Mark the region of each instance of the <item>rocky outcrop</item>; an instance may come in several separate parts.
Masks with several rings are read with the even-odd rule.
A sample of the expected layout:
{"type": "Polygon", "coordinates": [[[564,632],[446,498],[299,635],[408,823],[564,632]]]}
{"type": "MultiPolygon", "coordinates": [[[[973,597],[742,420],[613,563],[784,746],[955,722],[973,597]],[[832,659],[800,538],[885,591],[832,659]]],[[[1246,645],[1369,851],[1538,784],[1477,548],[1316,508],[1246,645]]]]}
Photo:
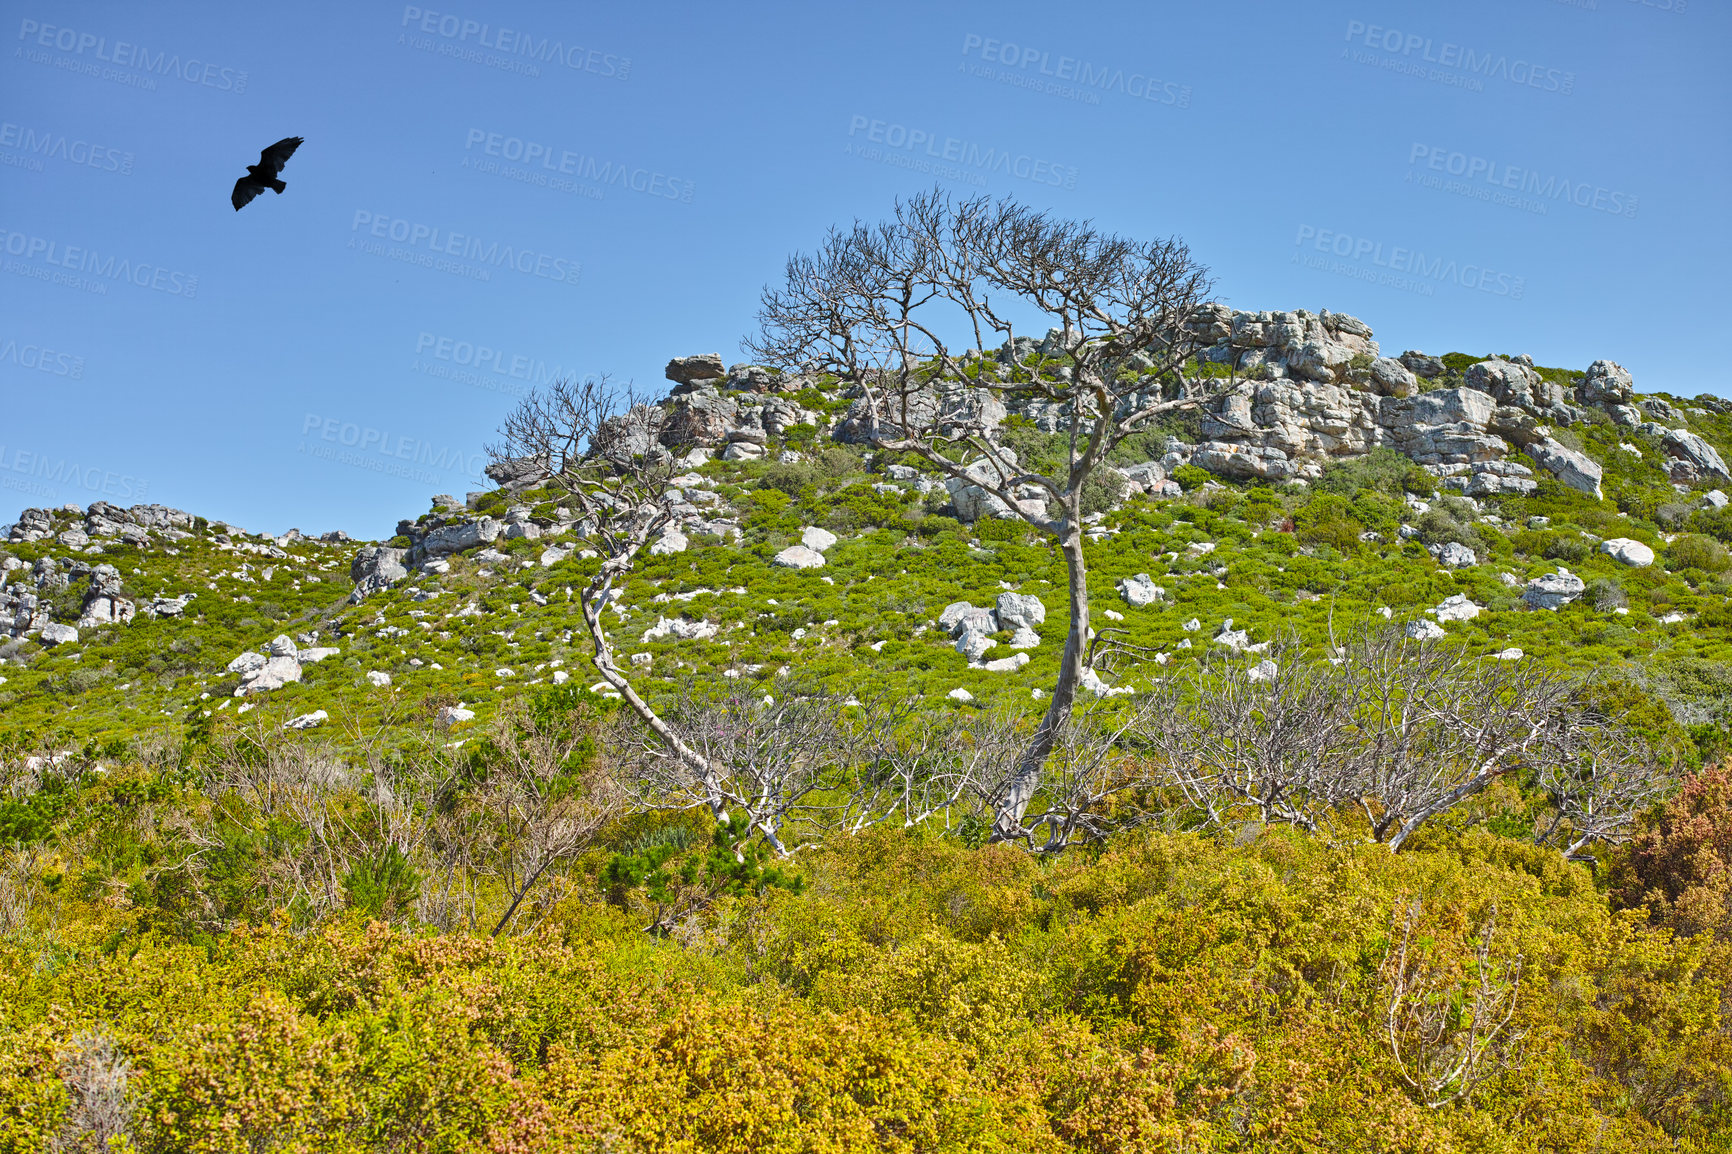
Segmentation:
{"type": "MultiPolygon", "coordinates": [[[[988,459],[980,457],[963,469],[964,477],[948,477],[944,482],[958,519],[968,524],[985,517],[1002,518],[1015,517],[1021,515],[984,486],[1003,486],[1010,478],[988,459]]],[[[1044,517],[1046,510],[1046,491],[1038,485],[1028,484],[1017,487],[1012,493],[1019,510],[1035,517],[1044,517]]],[[[1018,462],[1014,451],[1005,448],[998,451],[1008,467],[1015,468],[1018,462]]]]}
{"type": "Polygon", "coordinates": [[[1630,406],[1634,395],[1634,386],[1631,374],[1615,362],[1600,359],[1591,364],[1582,380],[1577,387],[1577,400],[1581,405],[1601,407],[1611,405],[1630,406]]]}
{"type": "Polygon", "coordinates": [[[1602,496],[1600,485],[1603,473],[1600,466],[1583,454],[1548,437],[1526,446],[1526,451],[1537,463],[1551,472],[1565,485],[1596,497],[1602,496]]]}
{"type": "Polygon", "coordinates": [[[84,598],[77,624],[79,628],[93,628],[111,624],[126,623],[136,615],[136,605],[123,596],[121,575],[114,566],[105,564],[96,567],[90,574],[89,587],[84,598]]]}
{"type": "Polygon", "coordinates": [[[1732,475],[1718,452],[1702,438],[1685,430],[1675,430],[1653,425],[1644,425],[1641,430],[1658,436],[1662,447],[1670,458],[1668,469],[1673,482],[1689,484],[1712,477],[1724,480],[1732,480],[1732,475]]]}
{"type": "Polygon", "coordinates": [[[409,550],[402,548],[373,545],[362,548],[357,552],[350,565],[350,577],[355,586],[350,601],[357,603],[373,593],[387,588],[409,576],[405,561],[409,550]]]}

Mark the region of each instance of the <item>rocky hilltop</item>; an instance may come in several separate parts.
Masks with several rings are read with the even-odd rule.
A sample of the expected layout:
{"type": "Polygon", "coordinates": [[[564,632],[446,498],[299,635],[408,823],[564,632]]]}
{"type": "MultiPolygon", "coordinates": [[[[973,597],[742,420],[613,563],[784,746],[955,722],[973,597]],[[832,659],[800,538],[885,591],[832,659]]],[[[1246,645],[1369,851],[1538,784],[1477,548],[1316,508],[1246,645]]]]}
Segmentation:
{"type": "MultiPolygon", "coordinates": [[[[1724,516],[1732,404],[1639,393],[1629,373],[1608,359],[1575,371],[1537,366],[1526,356],[1384,355],[1368,324],[1339,312],[1238,312],[1217,304],[1196,315],[1202,373],[1232,381],[1199,412],[1130,441],[1087,520],[1095,617],[1156,665],[1209,651],[1261,656],[1278,630],[1323,633],[1351,615],[1404,619],[1415,638],[1461,634],[1491,657],[1525,653],[1565,663],[1645,660],[1663,653],[1732,658],[1726,625],[1732,515],[1724,516]]],[[[446,724],[462,724],[524,687],[578,678],[588,659],[572,598],[597,563],[584,524],[529,460],[491,465],[494,490],[444,496],[378,539],[253,533],[161,505],[28,508],[0,532],[0,704],[12,718],[92,729],[221,712],[231,697],[280,701],[299,726],[383,692],[436,699],[446,724]]],[[[1050,689],[1064,630],[1065,575],[1043,543],[985,488],[870,448],[871,410],[833,382],[701,354],[669,361],[665,440],[686,446],[669,523],[609,604],[624,656],[647,687],[696,674],[762,679],[796,668],[825,669],[855,684],[963,702],[1050,689]]],[[[1063,408],[971,388],[939,399],[1037,468],[1065,425],[1063,408]]],[[[987,376],[1058,348],[1061,332],[972,355],[987,376]]],[[[1136,684],[1136,666],[1100,667],[1086,685],[1101,696],[1136,684]]],[[[991,480],[984,460],[968,476],[991,480]]]]}
{"type": "MultiPolygon", "coordinates": [[[[1326,464],[1386,447],[1400,452],[1471,495],[1533,492],[1532,469],[1508,458],[1519,451],[1573,489],[1600,496],[1601,466],[1553,437],[1553,428],[1603,418],[1658,440],[1673,481],[1688,485],[1707,479],[1732,480],[1720,453],[1685,427],[1684,412],[1655,397],[1638,403],[1629,372],[1610,360],[1597,360],[1581,375],[1538,369],[1529,356],[1491,357],[1456,366],[1412,349],[1395,359],[1383,355],[1370,327],[1355,317],[1328,311],[1246,312],[1215,303],[1201,310],[1193,324],[1209,345],[1199,360],[1243,380],[1207,406],[1196,443],[1174,440],[1160,459],[1122,470],[1140,490],[1160,485],[1176,467],[1190,463],[1227,479],[1312,480],[1326,464]]],[[[768,440],[804,423],[824,427],[838,442],[866,443],[872,417],[861,400],[830,421],[811,380],[741,363],[724,370],[719,355],[675,358],[665,374],[677,386],[663,403],[672,413],[664,439],[717,449],[728,460],[760,459],[768,440]]],[[[983,388],[961,400],[991,428],[1016,414],[1048,433],[1066,427],[1063,406],[1033,400],[1007,407],[983,388]]],[[[1001,364],[1054,352],[1060,332],[1052,330],[1043,342],[1017,337],[995,353],[1001,364]]],[[[1696,398],[1696,413],[1726,412],[1728,401],[1707,394],[1696,398]]]]}

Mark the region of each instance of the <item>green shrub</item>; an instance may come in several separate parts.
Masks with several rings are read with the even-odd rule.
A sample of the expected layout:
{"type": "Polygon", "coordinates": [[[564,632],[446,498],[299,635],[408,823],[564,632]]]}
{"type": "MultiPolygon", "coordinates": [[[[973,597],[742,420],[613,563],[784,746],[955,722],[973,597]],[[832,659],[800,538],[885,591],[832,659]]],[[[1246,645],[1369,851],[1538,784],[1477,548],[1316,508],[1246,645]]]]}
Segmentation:
{"type": "Polygon", "coordinates": [[[1665,567],[1672,571],[1692,569],[1711,574],[1723,573],[1732,563],[1732,556],[1722,544],[1712,538],[1698,534],[1687,534],[1677,538],[1665,550],[1665,567]]]}
{"type": "Polygon", "coordinates": [[[1187,464],[1180,466],[1172,472],[1172,478],[1184,492],[1191,492],[1200,488],[1213,480],[1212,474],[1198,466],[1187,464]]]}
{"type": "Polygon", "coordinates": [[[1359,535],[1365,531],[1365,526],[1353,518],[1346,497],[1327,493],[1318,495],[1294,513],[1294,536],[1305,545],[1326,545],[1343,553],[1352,553],[1359,548],[1359,535]]]}

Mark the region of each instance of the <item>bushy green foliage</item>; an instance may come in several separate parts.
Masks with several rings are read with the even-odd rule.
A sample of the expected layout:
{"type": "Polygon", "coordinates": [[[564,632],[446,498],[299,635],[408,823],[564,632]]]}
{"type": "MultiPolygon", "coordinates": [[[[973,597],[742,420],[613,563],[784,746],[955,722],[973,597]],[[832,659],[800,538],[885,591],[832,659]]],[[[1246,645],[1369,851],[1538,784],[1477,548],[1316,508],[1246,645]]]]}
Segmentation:
{"type": "Polygon", "coordinates": [[[1199,467],[1185,463],[1172,472],[1172,479],[1178,483],[1182,490],[1188,493],[1196,490],[1213,480],[1212,475],[1199,467]]]}

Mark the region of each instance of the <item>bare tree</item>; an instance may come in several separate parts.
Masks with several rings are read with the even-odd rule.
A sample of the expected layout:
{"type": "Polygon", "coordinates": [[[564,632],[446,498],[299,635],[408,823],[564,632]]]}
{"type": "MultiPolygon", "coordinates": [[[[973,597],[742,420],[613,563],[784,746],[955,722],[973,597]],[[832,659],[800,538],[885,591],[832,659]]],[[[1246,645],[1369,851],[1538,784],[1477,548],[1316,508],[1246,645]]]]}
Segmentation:
{"type": "Polygon", "coordinates": [[[497,936],[512,923],[533,887],[588,848],[608,819],[618,810],[618,800],[607,774],[583,757],[584,734],[518,706],[500,711],[481,762],[482,780],[477,798],[494,836],[481,864],[503,883],[509,903],[489,935],[497,936]]]}
{"type": "Polygon", "coordinates": [[[1344,807],[1361,811],[1372,839],[1398,852],[1416,830],[1511,774],[1542,791],[1551,805],[1534,838],[1580,860],[1591,842],[1622,840],[1643,807],[1669,788],[1670,780],[1638,736],[1592,707],[1587,682],[1529,663],[1471,657],[1463,646],[1410,640],[1397,628],[1364,631],[1322,661],[1287,642],[1255,667],[1216,657],[1153,682],[1147,726],[1138,734],[1156,752],[1162,778],[1218,827],[1248,806],[1263,820],[1325,832],[1344,807]]]}
{"type": "Polygon", "coordinates": [[[1674,776],[1658,765],[1645,740],[1612,720],[1598,724],[1590,722],[1568,732],[1535,774],[1535,786],[1545,794],[1552,808],[1548,821],[1534,834],[1537,844],[1558,846],[1566,858],[1592,864],[1595,859],[1585,851],[1593,843],[1617,844],[1629,838],[1639,814],[1677,785],[1674,776]]]}
{"type": "Polygon", "coordinates": [[[869,712],[865,720],[867,752],[854,774],[851,788],[839,806],[838,827],[852,835],[869,827],[899,820],[904,828],[921,825],[943,813],[947,829],[953,808],[971,808],[984,791],[981,783],[1004,780],[1023,740],[1018,714],[1006,709],[963,714],[916,714],[911,708],[889,708],[869,712]]]}
{"type": "Polygon", "coordinates": [[[1031,836],[1025,819],[1086,667],[1088,586],[1081,521],[1083,488],[1119,441],[1173,410],[1199,405],[1223,381],[1202,379],[1191,362],[1201,343],[1194,321],[1210,282],[1179,240],[1137,242],[1017,205],[982,197],[956,201],[934,191],[897,204],[893,221],[833,231],[815,255],[797,255],[788,262],[784,286],[762,293],[758,333],[745,347],[765,363],[797,371],[833,374],[860,393],[861,422],[868,439],[879,448],[914,454],[953,478],[981,486],[1005,508],[1054,538],[1066,561],[1070,600],[1068,637],[1052,701],[997,802],[993,837],[1003,840],[1031,836]],[[1069,426],[1065,475],[1046,477],[1018,467],[1014,455],[993,438],[988,399],[1035,399],[1059,406],[1069,426]],[[1036,314],[1063,334],[1044,356],[1016,359],[1018,322],[1036,314]],[[989,364],[977,351],[1002,344],[1013,353],[1008,365],[989,364]],[[969,348],[954,347],[940,332],[964,331],[969,348]],[[970,468],[970,457],[982,458],[991,468],[970,468]]]}
{"type": "Polygon", "coordinates": [[[1159,753],[1166,779],[1217,826],[1245,807],[1253,808],[1262,822],[1292,824],[1314,832],[1327,825],[1355,765],[1359,747],[1348,686],[1335,665],[1309,660],[1290,642],[1274,649],[1269,660],[1253,667],[1232,658],[1209,658],[1187,673],[1174,673],[1156,688],[1147,734],[1159,753]]]}
{"type": "MultiPolygon", "coordinates": [[[[602,615],[649,540],[672,521],[680,491],[672,481],[679,468],[677,451],[661,444],[667,411],[645,402],[630,389],[618,390],[604,377],[554,383],[547,392],[535,391],[508,415],[501,429],[504,441],[487,448],[495,462],[533,462],[546,483],[558,488],[581,518],[580,529],[601,553],[601,564],[581,592],[580,605],[593,650],[592,664],[657,738],[703,782],[714,778],[714,768],[639,693],[618,666],[602,615]]],[[[718,815],[725,801],[712,789],[707,802],[718,815]]]]}
{"type": "MultiPolygon", "coordinates": [[[[1054,853],[1080,843],[1099,841],[1111,831],[1137,825],[1167,812],[1158,779],[1151,775],[1146,750],[1137,748],[1136,736],[1151,731],[1155,718],[1171,705],[1164,695],[1151,693],[1131,698],[1098,701],[1085,708],[1072,711],[1059,725],[1045,769],[1041,790],[1045,808],[1029,823],[1028,846],[1043,853],[1054,853]],[[1045,827],[1046,839],[1036,847],[1032,833],[1045,827]]],[[[1005,788],[1016,782],[1014,762],[1012,775],[988,783],[987,795],[996,809],[1005,788]]]]}
{"type": "Polygon", "coordinates": [[[128,1059],[105,1033],[87,1031],[79,1033],[59,1056],[59,1076],[68,1093],[68,1108],[59,1133],[52,1140],[48,1148],[73,1154],[92,1154],[133,1147],[129,1139],[130,1124],[139,1104],[137,1092],[131,1087],[131,1067],[128,1059]]]}
{"type": "Polygon", "coordinates": [[[1361,636],[1346,647],[1343,668],[1361,739],[1357,755],[1343,765],[1352,778],[1340,784],[1355,796],[1370,822],[1373,838],[1396,852],[1422,824],[1452,809],[1507,774],[1540,768],[1587,720],[1574,679],[1530,661],[1509,662],[1470,656],[1462,645],[1413,641],[1390,629],[1361,636]]]}
{"type": "Polygon", "coordinates": [[[741,686],[711,694],[689,684],[668,709],[668,724],[681,734],[696,758],[653,741],[640,741],[627,760],[625,771],[642,796],[657,804],[686,807],[705,806],[724,816],[731,811],[745,815],[750,827],[784,857],[796,851],[784,841],[784,828],[794,816],[821,811],[807,800],[819,788],[844,784],[840,772],[856,763],[861,749],[858,731],[842,722],[840,702],[827,693],[801,693],[799,686],[783,686],[780,698],[741,686]]]}
{"type": "Polygon", "coordinates": [[[1386,1041],[1399,1074],[1425,1107],[1436,1109],[1467,1097],[1477,1085],[1508,1065],[1523,1036],[1508,1029],[1515,1012],[1523,968],[1523,957],[1496,961],[1491,954],[1498,914],[1494,905],[1474,944],[1471,964],[1456,966],[1415,940],[1414,933],[1421,914],[1421,903],[1416,899],[1397,909],[1392,928],[1392,941],[1378,974],[1384,987],[1383,1020],[1386,1041]]]}

